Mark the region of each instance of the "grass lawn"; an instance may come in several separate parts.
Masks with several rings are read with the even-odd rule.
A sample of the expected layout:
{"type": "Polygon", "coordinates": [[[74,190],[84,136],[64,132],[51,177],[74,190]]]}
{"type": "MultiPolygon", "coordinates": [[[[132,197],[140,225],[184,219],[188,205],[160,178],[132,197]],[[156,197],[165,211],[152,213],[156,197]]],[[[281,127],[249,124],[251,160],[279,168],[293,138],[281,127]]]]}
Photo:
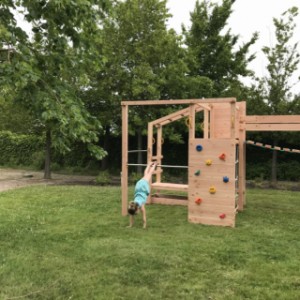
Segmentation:
{"type": "Polygon", "coordinates": [[[143,231],[140,215],[133,229],[126,228],[129,219],[121,216],[121,189],[116,187],[52,186],[39,186],[26,188],[0,193],[0,299],[158,299],[204,299],[219,300],[248,299],[279,300],[300,299],[300,192],[265,190],[247,190],[247,206],[244,212],[237,215],[236,228],[228,228],[188,224],[187,219],[187,207],[154,205],[147,207],[148,219],[148,229],[143,231]]]}

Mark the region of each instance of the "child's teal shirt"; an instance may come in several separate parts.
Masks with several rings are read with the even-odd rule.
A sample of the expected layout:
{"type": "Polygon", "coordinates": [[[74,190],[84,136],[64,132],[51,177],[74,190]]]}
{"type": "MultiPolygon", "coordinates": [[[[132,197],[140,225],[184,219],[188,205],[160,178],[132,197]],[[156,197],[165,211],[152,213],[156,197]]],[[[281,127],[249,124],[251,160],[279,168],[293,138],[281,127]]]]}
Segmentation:
{"type": "Polygon", "coordinates": [[[148,196],[150,192],[150,189],[148,181],[142,178],[136,183],[134,197],[134,202],[138,204],[140,208],[144,203],[145,205],[148,196]]]}

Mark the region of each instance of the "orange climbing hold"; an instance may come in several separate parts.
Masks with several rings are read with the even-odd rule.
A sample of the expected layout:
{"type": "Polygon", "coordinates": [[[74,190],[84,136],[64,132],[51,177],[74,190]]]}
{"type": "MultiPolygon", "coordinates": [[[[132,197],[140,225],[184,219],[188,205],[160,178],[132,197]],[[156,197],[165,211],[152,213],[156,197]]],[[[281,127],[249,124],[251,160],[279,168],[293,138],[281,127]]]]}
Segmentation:
{"type": "Polygon", "coordinates": [[[197,198],[195,201],[196,204],[199,205],[202,203],[202,199],[201,198],[197,198]]]}
{"type": "Polygon", "coordinates": [[[226,154],[224,153],[222,153],[219,157],[220,160],[224,160],[224,162],[226,158],[226,154]]]}

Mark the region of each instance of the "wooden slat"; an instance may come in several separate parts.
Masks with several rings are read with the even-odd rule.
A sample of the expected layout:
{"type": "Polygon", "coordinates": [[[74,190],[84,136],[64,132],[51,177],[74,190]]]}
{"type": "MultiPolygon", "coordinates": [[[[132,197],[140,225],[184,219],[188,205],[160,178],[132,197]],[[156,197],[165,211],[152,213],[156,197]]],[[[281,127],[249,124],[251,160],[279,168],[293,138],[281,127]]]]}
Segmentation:
{"type": "Polygon", "coordinates": [[[155,204],[170,205],[176,205],[187,206],[188,204],[188,203],[187,199],[183,200],[184,199],[177,199],[174,197],[173,199],[170,195],[170,197],[160,197],[152,196],[151,199],[151,203],[155,204]]]}
{"type": "Polygon", "coordinates": [[[199,216],[188,215],[190,216],[188,218],[189,222],[194,223],[206,225],[213,225],[222,226],[235,227],[235,218],[230,218],[226,217],[225,219],[221,219],[217,217],[199,216]]]}
{"type": "Polygon", "coordinates": [[[207,103],[216,103],[214,102],[221,103],[227,103],[236,102],[236,98],[203,98],[201,99],[192,99],[164,100],[147,100],[127,101],[123,101],[122,100],[121,105],[137,105],[135,106],[142,105],[168,105],[185,104],[190,105],[188,104],[207,103]]]}
{"type": "Polygon", "coordinates": [[[294,124],[300,124],[300,115],[267,115],[269,116],[264,115],[262,116],[254,115],[252,116],[246,116],[246,123],[249,124],[288,124],[296,123],[294,124]]]}
{"type": "Polygon", "coordinates": [[[125,216],[127,215],[128,195],[128,165],[127,167],[128,161],[128,106],[123,104],[122,109],[122,172],[121,176],[122,196],[122,215],[125,216]]]}
{"type": "Polygon", "coordinates": [[[188,185],[184,184],[165,183],[163,183],[155,182],[156,183],[152,183],[151,187],[153,188],[151,189],[162,190],[176,191],[180,191],[187,192],[188,190],[188,185]]]}
{"type": "Polygon", "coordinates": [[[246,126],[246,131],[300,131],[300,123],[298,124],[253,124],[247,123],[246,126]]]}

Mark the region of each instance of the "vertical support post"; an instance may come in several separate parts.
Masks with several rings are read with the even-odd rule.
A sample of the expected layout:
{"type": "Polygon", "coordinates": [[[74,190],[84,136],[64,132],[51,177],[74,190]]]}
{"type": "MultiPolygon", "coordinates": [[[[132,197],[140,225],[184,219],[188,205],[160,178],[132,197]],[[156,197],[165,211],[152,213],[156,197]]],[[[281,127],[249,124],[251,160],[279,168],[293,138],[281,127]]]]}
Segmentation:
{"type": "MultiPolygon", "coordinates": [[[[147,164],[151,163],[153,156],[153,125],[150,121],[150,123],[148,123],[148,128],[147,145],[147,164]]],[[[147,199],[147,202],[145,203],[150,204],[151,202],[151,194],[150,194],[147,199]]],[[[150,186],[152,182],[152,177],[151,179],[150,186]]]]}
{"type": "Polygon", "coordinates": [[[231,139],[235,139],[235,131],[236,115],[236,102],[234,101],[230,103],[231,114],[230,115],[231,120],[230,121],[230,135],[231,139]]]}
{"type": "Polygon", "coordinates": [[[125,216],[127,215],[128,195],[128,142],[128,105],[122,105],[122,172],[121,176],[122,196],[122,215],[125,216]]]}
{"type": "Polygon", "coordinates": [[[211,104],[210,107],[211,108],[210,113],[210,138],[215,138],[215,113],[213,104],[211,104]]]}
{"type": "MultiPolygon", "coordinates": [[[[156,150],[157,148],[156,154],[157,158],[157,162],[160,166],[162,163],[162,126],[160,125],[158,126],[157,127],[157,141],[156,150]]],[[[161,167],[157,167],[156,174],[156,182],[161,182],[161,177],[162,169],[161,167]]]]}
{"type": "Polygon", "coordinates": [[[209,112],[208,110],[204,110],[204,126],[203,131],[204,129],[204,136],[203,134],[204,139],[208,139],[209,137],[209,112]]]}
{"type": "Polygon", "coordinates": [[[238,206],[238,210],[241,211],[244,209],[244,205],[246,202],[245,192],[246,190],[246,102],[239,102],[239,156],[239,191],[238,206]]]}
{"type": "Polygon", "coordinates": [[[147,145],[147,163],[148,165],[151,161],[153,156],[153,125],[150,121],[150,123],[148,123],[148,128],[147,145]]]}
{"type": "Polygon", "coordinates": [[[190,109],[189,116],[189,139],[190,141],[194,139],[195,139],[195,106],[196,108],[195,104],[191,104],[189,108],[190,109]]]}

